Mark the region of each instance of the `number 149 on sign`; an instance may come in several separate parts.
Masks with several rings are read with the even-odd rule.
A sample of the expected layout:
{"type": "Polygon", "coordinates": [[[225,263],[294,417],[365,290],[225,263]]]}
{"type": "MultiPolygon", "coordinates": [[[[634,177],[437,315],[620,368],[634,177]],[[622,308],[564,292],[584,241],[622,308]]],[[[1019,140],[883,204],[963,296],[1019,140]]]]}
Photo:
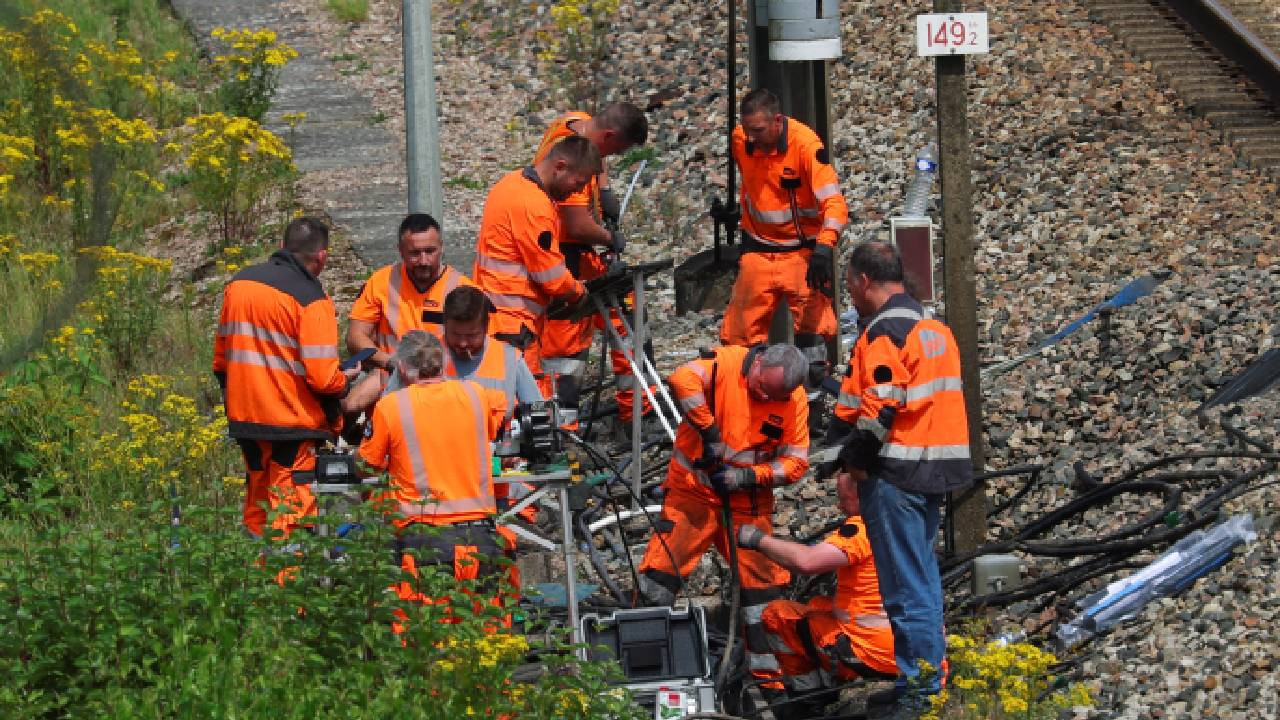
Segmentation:
{"type": "Polygon", "coordinates": [[[976,13],[940,13],[917,15],[917,41],[918,55],[925,56],[967,54],[980,54],[989,52],[989,39],[986,12],[976,13]]]}

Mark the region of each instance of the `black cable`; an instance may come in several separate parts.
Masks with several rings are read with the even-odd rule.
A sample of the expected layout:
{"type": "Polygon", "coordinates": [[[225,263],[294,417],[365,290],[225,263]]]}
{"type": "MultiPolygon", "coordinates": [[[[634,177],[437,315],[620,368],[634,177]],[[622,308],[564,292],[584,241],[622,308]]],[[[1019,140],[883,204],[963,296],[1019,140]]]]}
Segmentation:
{"type": "Polygon", "coordinates": [[[599,412],[599,406],[600,394],[603,388],[604,382],[604,370],[608,352],[608,343],[606,338],[602,335],[601,340],[601,350],[599,368],[596,382],[591,401],[591,413],[588,418],[583,433],[583,437],[589,437],[593,428],[594,422],[599,412]]]}
{"type": "MultiPolygon", "coordinates": [[[[672,564],[679,586],[674,599],[678,601],[687,588],[683,578],[679,571],[679,564],[665,539],[659,531],[654,521],[644,509],[643,501],[623,478],[611,461],[604,455],[573,433],[557,428],[557,430],[578,444],[600,464],[607,468],[612,473],[614,480],[624,487],[635,502],[659,541],[672,564]]],[[[636,592],[638,596],[639,590],[637,582],[636,592]]]]}

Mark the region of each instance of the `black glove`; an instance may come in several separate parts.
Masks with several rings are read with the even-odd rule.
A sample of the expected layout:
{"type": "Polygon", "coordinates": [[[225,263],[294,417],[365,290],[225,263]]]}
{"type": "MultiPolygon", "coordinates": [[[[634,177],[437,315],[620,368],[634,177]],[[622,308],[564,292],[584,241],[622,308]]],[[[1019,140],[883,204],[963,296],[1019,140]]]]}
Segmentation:
{"type": "Polygon", "coordinates": [[[613,252],[620,255],[624,252],[627,244],[626,238],[620,231],[615,229],[610,231],[611,239],[609,249],[613,252]]]}
{"type": "Polygon", "coordinates": [[[620,202],[616,194],[609,188],[603,188],[599,194],[599,202],[602,219],[616,227],[620,219],[621,211],[621,207],[620,202]]]}
{"type": "Polygon", "coordinates": [[[765,535],[764,531],[754,525],[746,524],[739,526],[736,538],[737,544],[740,548],[750,549],[754,550],[758,548],[762,539],[765,535]]]}
{"type": "Polygon", "coordinates": [[[818,242],[814,248],[810,257],[806,277],[806,281],[810,288],[820,291],[830,298],[834,298],[834,253],[832,247],[818,242]]]}
{"type": "Polygon", "coordinates": [[[737,490],[754,487],[756,483],[756,476],[754,470],[750,467],[740,467],[722,465],[709,475],[712,488],[722,495],[726,495],[737,490]]]}
{"type": "Polygon", "coordinates": [[[702,455],[698,464],[709,472],[720,466],[723,461],[723,454],[724,448],[722,436],[717,426],[713,423],[706,428],[700,431],[702,442],[702,455]]]}

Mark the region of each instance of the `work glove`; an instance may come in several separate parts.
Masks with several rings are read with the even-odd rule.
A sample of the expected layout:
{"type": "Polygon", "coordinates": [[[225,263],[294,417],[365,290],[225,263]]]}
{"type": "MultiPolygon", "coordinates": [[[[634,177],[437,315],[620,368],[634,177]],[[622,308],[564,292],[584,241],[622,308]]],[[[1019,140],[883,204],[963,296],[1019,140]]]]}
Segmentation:
{"type": "Polygon", "coordinates": [[[737,533],[737,545],[741,548],[754,550],[758,549],[762,539],[765,535],[764,531],[755,525],[747,524],[739,526],[737,533]]]}
{"type": "Polygon", "coordinates": [[[709,471],[719,467],[723,463],[724,443],[718,426],[713,423],[706,428],[699,431],[702,441],[702,455],[698,463],[702,467],[709,471]]]}
{"type": "Polygon", "coordinates": [[[621,213],[621,204],[616,194],[609,188],[605,188],[600,191],[599,200],[601,215],[603,220],[614,227],[617,227],[621,213]]]}
{"type": "Polygon", "coordinates": [[[756,476],[754,470],[750,467],[738,467],[722,465],[708,475],[712,488],[722,495],[726,495],[737,490],[753,487],[756,485],[756,476]]]}
{"type": "Polygon", "coordinates": [[[609,249],[616,254],[621,255],[625,249],[627,244],[626,238],[620,231],[615,229],[610,231],[611,240],[610,241],[609,249]]]}
{"type": "Polygon", "coordinates": [[[810,257],[806,277],[806,281],[809,287],[821,292],[830,298],[834,298],[834,252],[831,246],[819,243],[815,245],[810,257]]]}

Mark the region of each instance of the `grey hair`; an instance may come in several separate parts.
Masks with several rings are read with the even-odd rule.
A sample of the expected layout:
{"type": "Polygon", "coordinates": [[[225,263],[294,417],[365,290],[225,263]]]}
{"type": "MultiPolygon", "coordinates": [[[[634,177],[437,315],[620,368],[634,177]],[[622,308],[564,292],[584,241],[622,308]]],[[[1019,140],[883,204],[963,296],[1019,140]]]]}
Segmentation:
{"type": "Polygon", "coordinates": [[[439,339],[431,333],[420,330],[411,330],[402,337],[394,354],[394,358],[406,382],[414,382],[421,379],[439,376],[443,368],[443,346],[439,339]]]}
{"type": "Polygon", "coordinates": [[[809,361],[800,349],[790,344],[776,344],[768,346],[761,354],[760,359],[762,369],[773,368],[783,368],[783,383],[789,391],[794,389],[802,384],[809,371],[809,361]]]}

